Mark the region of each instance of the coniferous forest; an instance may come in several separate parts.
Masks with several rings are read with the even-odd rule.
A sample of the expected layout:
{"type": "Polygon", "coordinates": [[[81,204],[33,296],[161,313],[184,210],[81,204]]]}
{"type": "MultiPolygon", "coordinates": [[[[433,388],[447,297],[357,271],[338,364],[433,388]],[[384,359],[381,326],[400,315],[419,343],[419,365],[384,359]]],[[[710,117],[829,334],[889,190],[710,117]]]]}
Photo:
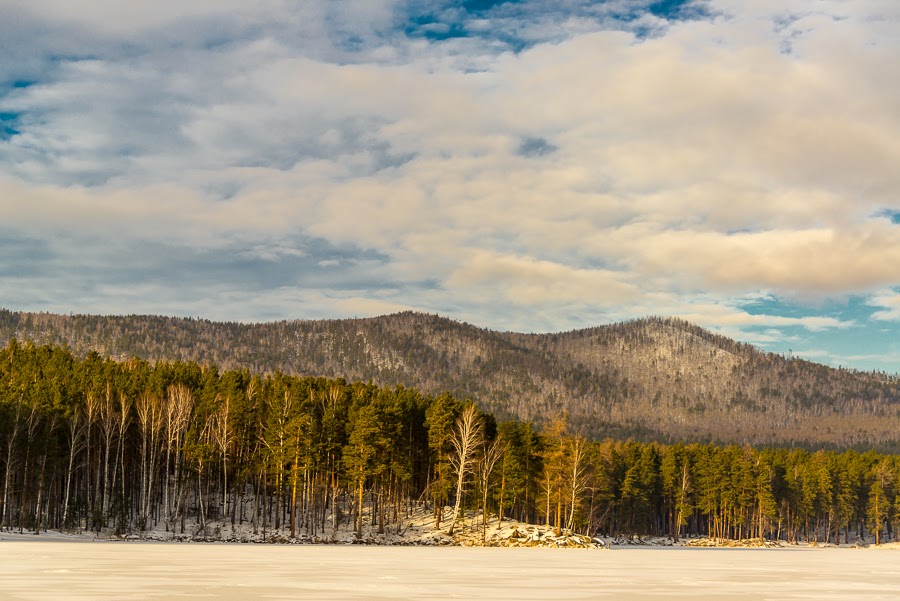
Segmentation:
{"type": "Polygon", "coordinates": [[[544,424],[547,417],[567,412],[571,430],[597,441],[606,437],[669,442],[685,441],[762,446],[794,446],[869,449],[900,453],[900,379],[896,375],[833,368],[793,357],[764,352],[677,319],[649,318],[556,334],[524,334],[492,331],[438,316],[408,312],[371,318],[241,324],[156,316],[101,316],[11,312],[0,308],[0,340],[18,339],[67,346],[80,357],[92,351],[121,360],[189,361],[254,372],[341,377],[393,387],[400,385],[435,397],[447,391],[459,399],[470,398],[499,418],[544,424]]]}
{"type": "Polygon", "coordinates": [[[461,513],[483,512],[490,519],[517,519],[593,535],[645,535],[833,541],[870,537],[879,542],[900,535],[900,462],[896,456],[869,451],[811,451],[799,449],[589,440],[569,431],[564,413],[539,428],[527,422],[497,420],[468,401],[445,394],[430,397],[411,389],[332,379],[288,376],[278,372],[263,375],[188,362],[116,361],[91,353],[81,360],[65,348],[12,341],[0,353],[0,524],[4,530],[35,531],[54,529],[137,535],[162,528],[169,533],[218,538],[240,525],[276,537],[327,536],[338,528],[352,528],[360,538],[387,531],[401,532],[412,510],[433,511],[439,527],[452,532],[461,513]]]}

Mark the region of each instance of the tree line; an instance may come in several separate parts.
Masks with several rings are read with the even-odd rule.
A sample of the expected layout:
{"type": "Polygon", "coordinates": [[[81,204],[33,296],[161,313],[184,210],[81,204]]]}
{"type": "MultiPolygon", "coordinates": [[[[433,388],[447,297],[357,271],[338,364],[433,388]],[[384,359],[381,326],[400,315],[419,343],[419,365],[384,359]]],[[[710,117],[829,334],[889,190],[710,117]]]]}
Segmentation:
{"type": "Polygon", "coordinates": [[[37,343],[67,345],[81,358],[92,350],[125,361],[135,356],[151,362],[179,360],[218,365],[222,370],[247,369],[254,373],[310,374],[412,388],[432,397],[448,391],[455,397],[479,399],[480,407],[501,419],[513,418],[545,426],[545,417],[567,411],[572,430],[595,439],[606,437],[672,442],[680,440],[773,446],[805,445],[838,448],[874,448],[888,452],[900,452],[896,423],[900,410],[900,379],[889,374],[839,369],[760,351],[674,318],[648,318],[555,334],[524,334],[496,332],[433,315],[407,312],[373,318],[259,323],[229,323],[156,316],[102,316],[12,312],[0,308],[0,340],[31,339],[37,343]]]}
{"type": "Polygon", "coordinates": [[[266,536],[327,538],[340,529],[352,529],[360,539],[388,532],[402,533],[414,511],[434,512],[435,527],[452,534],[467,515],[478,515],[483,529],[493,520],[514,519],[592,535],[708,536],[724,539],[756,538],[831,541],[873,536],[877,542],[900,535],[900,458],[872,451],[834,451],[612,440],[593,441],[572,433],[565,412],[538,428],[527,421],[500,421],[471,402],[448,394],[426,395],[413,389],[339,379],[219,369],[193,362],[116,361],[91,352],[82,360],[64,347],[13,341],[0,351],[0,529],[38,532],[50,529],[141,534],[159,528],[175,535],[227,538],[241,527],[266,536]]]}

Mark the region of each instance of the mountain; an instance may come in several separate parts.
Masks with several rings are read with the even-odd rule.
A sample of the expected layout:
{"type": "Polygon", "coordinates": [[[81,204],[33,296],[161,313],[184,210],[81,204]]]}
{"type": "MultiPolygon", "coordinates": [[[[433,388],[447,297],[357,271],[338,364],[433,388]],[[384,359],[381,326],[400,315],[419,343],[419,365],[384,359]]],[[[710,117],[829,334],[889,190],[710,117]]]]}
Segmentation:
{"type": "Polygon", "coordinates": [[[673,441],[677,440],[894,449],[900,446],[900,378],[883,374],[835,368],[760,351],[677,319],[650,318],[556,334],[527,334],[493,331],[433,315],[408,312],[366,319],[295,321],[250,324],[152,316],[95,316],[0,311],[0,339],[67,345],[80,356],[92,351],[117,359],[186,360],[216,364],[219,368],[336,377],[412,387],[434,395],[447,390],[459,398],[471,398],[499,416],[541,422],[566,412],[573,429],[596,438],[607,436],[673,441]]]}

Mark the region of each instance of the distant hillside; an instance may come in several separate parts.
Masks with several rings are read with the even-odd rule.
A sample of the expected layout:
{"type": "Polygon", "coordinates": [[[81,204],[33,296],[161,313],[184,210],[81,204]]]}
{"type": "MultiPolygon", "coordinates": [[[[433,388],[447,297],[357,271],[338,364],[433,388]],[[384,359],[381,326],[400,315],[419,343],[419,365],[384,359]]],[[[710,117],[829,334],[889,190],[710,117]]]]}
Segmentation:
{"type": "Polygon", "coordinates": [[[900,435],[900,380],[885,375],[840,369],[770,354],[709,332],[681,320],[653,318],[557,334],[536,335],[496,332],[432,315],[409,312],[373,318],[245,324],[150,316],[69,316],[0,311],[0,338],[68,345],[78,355],[93,351],[119,359],[135,357],[151,361],[180,359],[263,372],[279,370],[289,374],[335,376],[390,385],[401,384],[434,394],[448,390],[458,397],[469,397],[496,414],[539,422],[567,410],[572,427],[594,437],[608,436],[668,440],[699,440],[759,444],[802,444],[897,449],[900,435]]]}

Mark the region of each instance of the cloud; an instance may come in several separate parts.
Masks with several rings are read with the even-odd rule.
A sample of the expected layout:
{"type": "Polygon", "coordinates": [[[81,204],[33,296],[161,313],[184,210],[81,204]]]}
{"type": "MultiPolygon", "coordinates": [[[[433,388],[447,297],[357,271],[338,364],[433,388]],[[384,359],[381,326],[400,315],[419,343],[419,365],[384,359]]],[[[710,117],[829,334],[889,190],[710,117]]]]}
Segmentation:
{"type": "Polygon", "coordinates": [[[662,276],[671,272],[674,262],[684,288],[729,290],[761,289],[776,290],[782,295],[793,295],[801,297],[839,295],[872,289],[897,282],[897,274],[893,267],[900,259],[900,233],[894,228],[882,228],[874,224],[844,227],[843,231],[831,229],[801,230],[772,230],[760,232],[731,234],[723,232],[672,230],[656,233],[650,244],[634,249],[641,263],[639,269],[662,276]]]}
{"type": "Polygon", "coordinates": [[[872,319],[883,321],[900,321],[900,293],[893,290],[883,290],[876,293],[871,296],[868,303],[870,306],[878,308],[871,316],[872,319]]]}
{"type": "MultiPolygon", "coordinates": [[[[113,0],[88,0],[77,7],[64,0],[35,0],[28,3],[29,10],[35,15],[52,22],[84,25],[121,33],[130,33],[140,30],[153,29],[183,20],[238,12],[246,6],[240,1],[198,0],[188,3],[166,0],[155,3],[152,7],[136,2],[117,2],[113,0]]],[[[275,2],[259,2],[259,8],[276,6],[275,2]]]]}
{"type": "Polygon", "coordinates": [[[636,296],[637,288],[624,281],[621,274],[599,269],[576,269],[549,261],[541,261],[528,257],[521,257],[482,252],[476,252],[445,280],[445,286],[484,298],[496,294],[502,302],[529,307],[551,304],[589,303],[602,306],[610,306],[631,300],[636,296]]]}
{"type": "Polygon", "coordinates": [[[870,295],[876,321],[896,320],[889,291],[897,287],[900,232],[887,216],[900,212],[900,133],[896,2],[831,2],[550,2],[215,2],[138,4],[43,1],[5,4],[0,33],[10,52],[0,60],[0,202],[9,235],[0,242],[9,255],[0,285],[6,302],[22,306],[130,311],[131,305],[195,311],[205,305],[249,317],[355,314],[398,306],[437,311],[495,327],[550,331],[647,314],[676,314],[748,339],[770,342],[802,332],[845,332],[862,318],[815,313],[823,299],[870,295]],[[752,315],[746,300],[761,293],[783,304],[752,315]],[[785,300],[810,307],[810,315],[788,315],[785,300]],[[177,271],[195,282],[189,291],[177,285],[177,271]],[[141,291],[141,298],[123,291],[121,281],[141,291]]]}
{"type": "MultiPolygon", "coordinates": [[[[847,328],[853,325],[853,322],[822,316],[790,317],[762,314],[753,314],[735,311],[730,313],[723,311],[714,317],[708,313],[686,313],[679,316],[695,323],[702,323],[714,329],[721,327],[775,326],[801,327],[815,332],[838,328],[847,328]]],[[[776,338],[779,334],[777,330],[767,330],[764,334],[775,339],[784,340],[784,337],[776,338]]],[[[745,334],[739,337],[744,338],[745,334]]]]}
{"type": "Polygon", "coordinates": [[[20,235],[14,232],[0,230],[0,278],[20,278],[39,271],[53,258],[54,254],[49,243],[43,240],[20,235]]]}

